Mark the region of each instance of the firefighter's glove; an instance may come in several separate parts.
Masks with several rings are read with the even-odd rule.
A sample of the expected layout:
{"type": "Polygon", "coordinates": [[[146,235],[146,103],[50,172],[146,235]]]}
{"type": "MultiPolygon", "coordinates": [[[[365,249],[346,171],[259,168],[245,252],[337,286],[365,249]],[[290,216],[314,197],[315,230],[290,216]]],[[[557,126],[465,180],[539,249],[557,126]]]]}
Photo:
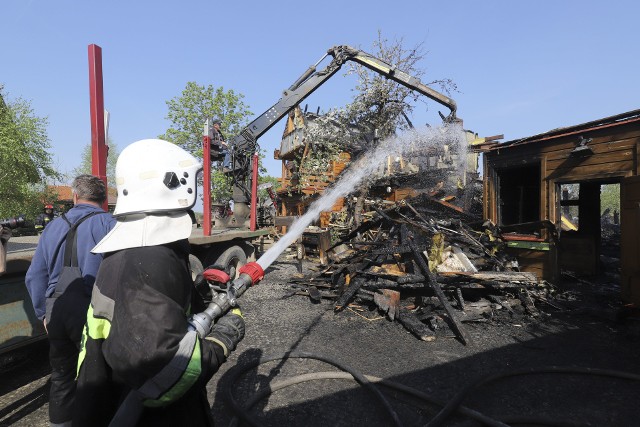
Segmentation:
{"type": "Polygon", "coordinates": [[[220,345],[223,349],[225,357],[228,357],[231,351],[235,350],[236,346],[243,338],[245,334],[245,323],[243,318],[238,309],[234,309],[218,320],[213,327],[211,333],[205,338],[220,345]]]}

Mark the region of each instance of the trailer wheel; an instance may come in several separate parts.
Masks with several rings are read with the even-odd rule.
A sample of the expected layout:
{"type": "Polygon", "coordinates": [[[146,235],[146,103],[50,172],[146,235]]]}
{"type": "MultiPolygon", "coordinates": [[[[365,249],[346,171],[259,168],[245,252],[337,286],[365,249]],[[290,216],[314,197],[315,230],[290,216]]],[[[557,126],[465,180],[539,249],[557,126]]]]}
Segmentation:
{"type": "Polygon", "coordinates": [[[189,261],[192,279],[192,280],[196,280],[195,279],[198,274],[203,272],[204,270],[203,266],[201,262],[195,255],[191,254],[189,256],[189,261]]]}
{"type": "Polygon", "coordinates": [[[247,263],[246,255],[243,249],[238,246],[231,246],[222,253],[216,260],[215,265],[227,272],[232,280],[238,277],[237,271],[247,263]]]}

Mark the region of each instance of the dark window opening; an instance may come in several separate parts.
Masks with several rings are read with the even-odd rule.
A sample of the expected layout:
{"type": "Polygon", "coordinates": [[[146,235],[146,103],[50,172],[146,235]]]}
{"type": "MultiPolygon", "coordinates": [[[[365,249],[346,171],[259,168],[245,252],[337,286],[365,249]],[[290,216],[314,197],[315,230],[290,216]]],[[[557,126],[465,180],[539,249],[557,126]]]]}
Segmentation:
{"type": "Polygon", "coordinates": [[[535,222],[540,220],[540,164],[515,168],[496,170],[498,181],[498,217],[501,225],[521,224],[522,223],[535,222]]]}

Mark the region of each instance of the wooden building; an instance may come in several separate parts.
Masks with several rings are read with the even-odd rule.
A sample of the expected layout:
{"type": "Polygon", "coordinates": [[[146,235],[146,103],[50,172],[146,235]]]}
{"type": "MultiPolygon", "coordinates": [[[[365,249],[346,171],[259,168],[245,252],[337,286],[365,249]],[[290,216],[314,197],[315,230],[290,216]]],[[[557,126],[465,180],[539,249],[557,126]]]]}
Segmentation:
{"type": "MultiPolygon", "coordinates": [[[[342,152],[334,159],[328,162],[326,169],[310,173],[304,169],[305,160],[314,148],[315,141],[309,141],[307,131],[309,127],[317,126],[316,121],[321,117],[319,113],[303,112],[299,106],[289,113],[284,130],[280,148],[275,154],[275,158],[282,161],[282,170],[281,187],[278,191],[278,196],[281,201],[275,225],[284,225],[290,222],[289,218],[300,216],[304,214],[308,206],[318,197],[322,195],[327,187],[335,181],[351,160],[351,154],[347,152],[342,152]]],[[[327,227],[329,220],[329,212],[325,212],[321,216],[318,223],[321,227],[327,227]]],[[[341,198],[333,206],[332,211],[336,212],[341,210],[345,200],[341,198]]],[[[330,120],[322,125],[328,128],[332,126],[330,120]]]]}
{"type": "MultiPolygon", "coordinates": [[[[376,145],[374,133],[367,133],[353,127],[345,129],[328,117],[306,111],[297,106],[289,114],[284,130],[281,144],[274,157],[282,161],[282,171],[281,186],[278,192],[280,203],[276,225],[285,225],[291,218],[304,214],[308,206],[321,195],[335,181],[353,158],[376,145]],[[343,133],[349,133],[351,140],[338,155],[330,155],[323,151],[323,145],[343,133]],[[306,160],[316,150],[330,158],[323,169],[309,169],[306,160]],[[316,140],[318,128],[323,128],[324,136],[320,140],[316,140]]],[[[455,139],[431,146],[417,146],[409,153],[388,156],[370,181],[365,193],[358,195],[394,202],[421,194],[427,194],[458,210],[471,210],[473,197],[457,197],[464,193],[463,188],[469,184],[473,187],[478,177],[478,150],[470,150],[462,159],[459,144],[472,146],[503,137],[478,138],[477,134],[464,130],[459,140],[455,139]],[[460,207],[450,203],[453,199],[460,207]],[[461,166],[466,160],[466,167],[461,166]]],[[[344,212],[346,206],[345,199],[341,198],[335,203],[330,212],[322,212],[318,222],[319,227],[329,227],[332,213],[344,212]]],[[[360,203],[366,198],[358,197],[360,203]]]]}
{"type": "Polygon", "coordinates": [[[514,232],[507,235],[508,245],[517,255],[524,270],[537,272],[547,280],[556,281],[562,269],[581,274],[591,275],[599,273],[601,244],[601,187],[608,184],[620,184],[620,205],[622,289],[624,300],[640,303],[640,164],[640,109],[516,140],[494,145],[484,153],[484,217],[501,226],[502,230],[514,232]]]}

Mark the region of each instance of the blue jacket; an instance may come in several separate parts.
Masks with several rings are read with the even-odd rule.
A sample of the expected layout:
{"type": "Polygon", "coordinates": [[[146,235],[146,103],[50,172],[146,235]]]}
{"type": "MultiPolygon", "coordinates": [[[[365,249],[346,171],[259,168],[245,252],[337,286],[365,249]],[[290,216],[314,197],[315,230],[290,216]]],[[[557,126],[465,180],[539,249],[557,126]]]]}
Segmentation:
{"type": "MultiPolygon", "coordinates": [[[[36,316],[42,321],[45,315],[45,299],[53,294],[64,262],[64,249],[66,235],[70,228],[66,221],[62,218],[56,218],[46,226],[41,236],[30,266],[26,274],[25,282],[34,307],[36,316]]],[[[77,232],[77,241],[78,265],[82,273],[86,286],[92,287],[100,264],[103,258],[102,254],[90,254],[91,249],[111,230],[116,223],[116,219],[109,213],[102,213],[89,218],[79,225],[77,232]]],[[[67,218],[72,224],[81,218],[92,212],[105,212],[101,209],[90,204],[77,204],[65,214],[67,218]]]]}

